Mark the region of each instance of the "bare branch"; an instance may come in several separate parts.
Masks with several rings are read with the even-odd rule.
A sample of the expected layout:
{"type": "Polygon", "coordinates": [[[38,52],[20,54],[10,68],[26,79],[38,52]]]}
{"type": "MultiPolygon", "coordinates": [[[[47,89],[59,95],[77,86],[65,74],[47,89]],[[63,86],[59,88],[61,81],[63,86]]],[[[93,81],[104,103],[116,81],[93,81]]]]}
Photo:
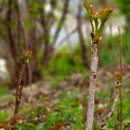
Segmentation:
{"type": "Polygon", "coordinates": [[[56,30],[54,34],[54,38],[52,43],[55,44],[58,37],[63,24],[64,24],[65,19],[68,12],[69,4],[69,0],[65,0],[63,7],[63,11],[60,19],[56,30]]]}

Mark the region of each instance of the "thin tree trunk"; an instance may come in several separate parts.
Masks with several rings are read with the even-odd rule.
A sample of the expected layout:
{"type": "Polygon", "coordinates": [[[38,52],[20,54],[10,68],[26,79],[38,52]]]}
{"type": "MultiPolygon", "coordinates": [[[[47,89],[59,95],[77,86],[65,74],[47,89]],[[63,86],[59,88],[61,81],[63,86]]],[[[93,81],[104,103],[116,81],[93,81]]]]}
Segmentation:
{"type": "Polygon", "coordinates": [[[65,0],[63,7],[62,14],[60,19],[56,30],[54,36],[53,42],[52,43],[53,45],[57,43],[56,42],[60,32],[65,21],[65,19],[68,13],[69,5],[69,0],[65,0]]]}
{"type": "MultiPolygon", "coordinates": [[[[43,53],[43,57],[42,64],[46,65],[48,62],[49,56],[50,54],[49,53],[50,43],[50,39],[49,41],[50,37],[50,25],[49,27],[48,22],[44,14],[44,8],[41,8],[40,6],[39,10],[40,18],[40,22],[42,26],[43,34],[44,39],[42,40],[44,40],[43,44],[44,42],[43,46],[44,44],[43,53]]],[[[43,1],[39,1],[39,4],[43,4],[43,1]]]]}
{"type": "Polygon", "coordinates": [[[16,58],[17,52],[17,48],[15,44],[15,41],[14,36],[12,30],[11,24],[12,20],[12,12],[13,8],[12,10],[13,1],[12,0],[8,0],[8,8],[6,16],[6,26],[7,24],[6,28],[7,26],[7,30],[9,41],[9,48],[11,52],[11,54],[15,63],[17,62],[17,56],[16,58]]]}
{"type": "Polygon", "coordinates": [[[18,48],[16,44],[16,40],[15,37],[16,39],[14,32],[14,27],[13,29],[11,24],[13,20],[14,22],[13,16],[14,12],[14,8],[13,7],[14,1],[12,0],[8,0],[8,8],[6,16],[6,26],[8,35],[9,43],[9,48],[11,52],[11,57],[13,60],[13,67],[12,71],[10,88],[14,88],[14,84],[16,75],[16,65],[18,60],[17,59],[18,52],[18,48]]]}
{"type": "Polygon", "coordinates": [[[87,57],[87,50],[83,35],[82,28],[82,20],[81,16],[82,10],[82,2],[79,0],[78,1],[78,6],[77,19],[77,29],[80,43],[81,49],[81,57],[84,65],[88,67],[89,66],[87,60],[88,62],[87,57]]]}

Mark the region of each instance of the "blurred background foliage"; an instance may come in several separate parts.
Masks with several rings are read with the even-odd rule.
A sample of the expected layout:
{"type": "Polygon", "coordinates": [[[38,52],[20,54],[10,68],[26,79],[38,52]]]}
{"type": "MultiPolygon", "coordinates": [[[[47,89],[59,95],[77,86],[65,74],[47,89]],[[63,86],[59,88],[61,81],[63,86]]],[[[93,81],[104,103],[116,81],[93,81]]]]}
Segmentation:
{"type": "MultiPolygon", "coordinates": [[[[64,75],[68,70],[77,71],[81,71],[86,70],[83,68],[88,68],[89,64],[90,50],[90,29],[88,19],[85,11],[82,7],[82,1],[74,0],[66,0],[61,3],[54,0],[43,2],[42,0],[36,1],[22,1],[12,0],[5,1],[1,0],[0,13],[0,26],[1,30],[0,35],[0,43],[1,41],[0,49],[1,49],[0,53],[1,61],[4,67],[4,72],[9,73],[1,78],[8,78],[8,82],[12,88],[15,80],[16,70],[19,58],[23,51],[30,50],[34,53],[30,64],[26,72],[24,83],[29,84],[43,78],[45,73],[44,69],[49,72],[55,71],[58,73],[57,71],[64,75]]],[[[103,0],[99,1],[88,1],[96,6],[94,7],[99,9],[103,7],[112,7],[115,11],[113,16],[109,22],[108,22],[103,34],[104,39],[101,44],[101,48],[99,54],[100,58],[99,65],[102,66],[106,66],[117,65],[119,62],[119,49],[118,40],[119,42],[118,33],[118,26],[120,26],[122,32],[124,61],[125,64],[129,63],[129,57],[127,53],[130,49],[129,44],[130,29],[129,8],[130,10],[129,0],[122,1],[118,0],[109,1],[107,0],[103,0]],[[116,57],[114,61],[111,58],[116,57]]]]}
{"type": "MultiPolygon", "coordinates": [[[[8,100],[9,104],[12,100],[15,93],[9,94],[10,89],[14,91],[18,64],[22,53],[26,50],[30,50],[34,53],[24,76],[23,84],[27,86],[34,84],[41,84],[45,81],[49,81],[51,88],[55,90],[61,81],[70,81],[70,76],[74,74],[79,74],[80,79],[86,86],[88,85],[86,76],[89,72],[90,56],[90,45],[91,39],[90,34],[91,30],[86,11],[82,5],[83,0],[64,0],[60,1],[56,0],[36,0],[38,1],[30,0],[0,0],[0,102],[2,103],[8,100]],[[82,79],[80,76],[81,73],[82,79]]],[[[130,58],[129,54],[130,50],[130,0],[87,0],[92,4],[95,9],[99,9],[106,7],[110,7],[114,9],[114,13],[109,22],[107,22],[102,34],[103,38],[99,46],[99,68],[110,70],[113,72],[119,65],[119,37],[118,26],[120,26],[122,38],[123,63],[128,69],[127,73],[129,73],[130,58]]],[[[24,115],[30,118],[30,122],[24,120],[24,124],[19,124],[19,130],[29,129],[30,130],[34,128],[38,130],[42,129],[43,125],[42,123],[34,123],[32,113],[36,113],[40,111],[46,115],[45,130],[50,130],[53,124],[59,121],[69,124],[71,121],[71,125],[77,130],[83,130],[84,116],[82,116],[84,109],[80,107],[80,103],[77,104],[77,100],[81,95],[76,91],[82,91],[78,88],[70,90],[71,95],[64,90],[54,108],[58,109],[58,112],[53,109],[50,113],[45,106],[40,109],[32,110],[31,117],[27,115],[26,108],[22,107],[21,109],[24,115]],[[71,119],[73,115],[76,119],[71,119]],[[61,119],[63,113],[65,114],[61,119]]],[[[125,119],[124,123],[126,126],[130,124],[129,111],[128,102],[128,98],[124,99],[124,117],[125,119]]],[[[0,120],[7,118],[11,110],[6,113],[4,111],[0,111],[0,120]]],[[[102,91],[104,95],[102,96],[100,91],[99,94],[100,100],[105,100],[106,95],[105,91],[102,91]]],[[[108,129],[113,130],[113,126],[111,126],[111,122],[114,122],[115,116],[108,123],[108,129]]],[[[129,88],[129,81],[125,81],[125,88],[129,88]]],[[[73,84],[67,84],[66,86],[74,87],[77,83],[73,84]]],[[[110,82],[107,84],[101,86],[110,86],[110,82]]]]}

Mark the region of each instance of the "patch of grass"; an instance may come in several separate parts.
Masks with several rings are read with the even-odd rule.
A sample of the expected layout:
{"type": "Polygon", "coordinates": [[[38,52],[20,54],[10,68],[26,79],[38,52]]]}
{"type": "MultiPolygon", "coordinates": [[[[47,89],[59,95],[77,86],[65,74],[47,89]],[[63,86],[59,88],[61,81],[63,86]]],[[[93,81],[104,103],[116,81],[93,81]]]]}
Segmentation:
{"type": "Polygon", "coordinates": [[[43,125],[37,124],[37,125],[31,122],[28,122],[24,124],[18,124],[18,130],[43,130],[43,125]]]}
{"type": "Polygon", "coordinates": [[[21,120],[29,120],[21,123],[17,123],[19,124],[17,126],[18,130],[43,130],[43,126],[44,122],[38,123],[35,122],[36,117],[37,117],[43,114],[47,114],[47,111],[45,107],[43,106],[36,107],[28,106],[29,110],[28,111],[26,107],[23,107],[21,110],[21,114],[22,112],[21,116],[22,114],[24,118],[21,120]]]}

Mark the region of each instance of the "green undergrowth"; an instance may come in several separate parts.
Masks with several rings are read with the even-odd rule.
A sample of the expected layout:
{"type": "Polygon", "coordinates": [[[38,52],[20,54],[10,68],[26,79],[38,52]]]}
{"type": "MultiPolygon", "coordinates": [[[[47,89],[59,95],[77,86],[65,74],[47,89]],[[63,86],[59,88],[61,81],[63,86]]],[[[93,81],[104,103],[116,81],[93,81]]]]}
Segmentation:
{"type": "Polygon", "coordinates": [[[55,124],[57,122],[64,122],[66,124],[71,125],[74,129],[78,130],[82,130],[83,128],[83,111],[82,109],[76,100],[76,95],[73,94],[73,92],[64,92],[61,97],[55,108],[55,110],[49,114],[48,118],[45,122],[44,129],[46,130],[50,130],[52,126],[52,124],[55,124]]]}
{"type": "Polygon", "coordinates": [[[51,130],[54,125],[59,122],[65,123],[63,124],[66,125],[70,125],[73,129],[78,130],[82,130],[84,125],[83,114],[83,109],[79,103],[77,101],[78,95],[76,91],[63,91],[60,96],[57,103],[55,104],[54,108],[50,111],[48,111],[46,107],[44,105],[39,107],[30,109],[28,113],[25,108],[25,112],[22,113],[23,117],[25,116],[29,121],[23,123],[19,123],[17,127],[18,127],[18,130],[51,130]],[[37,122],[37,123],[34,121],[38,115],[43,115],[45,116],[45,120],[42,122],[37,122]]]}
{"type": "Polygon", "coordinates": [[[79,46],[75,47],[77,48],[72,49],[72,51],[71,51],[66,48],[65,47],[57,51],[53,56],[49,63],[49,64],[44,72],[46,75],[47,76],[51,76],[64,77],[69,75],[73,73],[81,72],[85,72],[86,71],[86,67],[84,66],[82,61],[81,58],[81,50],[79,46]]]}
{"type": "MultiPolygon", "coordinates": [[[[55,96],[58,94],[51,95],[47,95],[50,97],[46,97],[42,96],[41,97],[37,99],[36,104],[38,105],[32,104],[22,103],[20,110],[21,119],[17,125],[18,130],[52,130],[53,127],[56,123],[61,122],[65,124],[63,125],[68,125],[72,127],[75,130],[83,130],[85,122],[84,117],[85,113],[83,108],[83,104],[81,104],[81,101],[84,101],[86,103],[85,97],[83,97],[83,93],[84,91],[77,88],[77,89],[73,87],[70,89],[63,89],[58,96],[59,97],[55,96]],[[52,105],[52,107],[48,108],[49,107],[45,105],[46,99],[47,98],[49,100],[47,101],[49,105],[52,105]],[[43,118],[41,121],[37,120],[38,117],[43,118]]],[[[130,98],[128,88],[127,91],[123,91],[123,126],[125,127],[130,125],[130,104],[129,102],[130,98]]],[[[107,129],[105,130],[113,130],[114,127],[118,127],[116,128],[119,129],[119,111],[120,105],[118,100],[118,102],[115,111],[112,116],[108,121],[107,124],[107,129]]],[[[100,103],[105,103],[109,102],[110,93],[109,90],[104,89],[106,90],[96,92],[96,99],[98,99],[100,103]]],[[[2,91],[0,91],[0,101],[1,103],[11,101],[13,97],[12,98],[9,92],[6,88],[4,91],[2,87],[2,91]]],[[[0,121],[8,119],[11,115],[13,109],[9,107],[0,111],[0,121]]],[[[59,93],[58,91],[57,89],[57,93],[59,93]]]]}

